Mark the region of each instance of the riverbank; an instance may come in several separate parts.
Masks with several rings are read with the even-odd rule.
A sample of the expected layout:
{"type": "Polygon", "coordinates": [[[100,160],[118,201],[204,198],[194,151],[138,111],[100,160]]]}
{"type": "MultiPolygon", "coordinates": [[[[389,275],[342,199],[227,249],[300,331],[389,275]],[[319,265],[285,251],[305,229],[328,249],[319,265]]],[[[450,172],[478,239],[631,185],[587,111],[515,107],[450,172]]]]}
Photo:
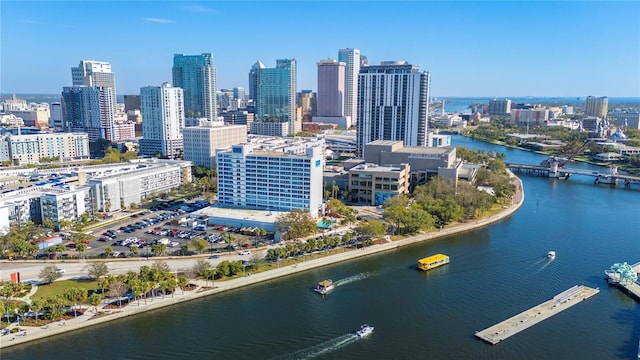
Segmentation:
{"type": "Polygon", "coordinates": [[[94,318],[95,313],[94,309],[88,308],[83,315],[64,321],[51,323],[45,327],[29,327],[21,326],[26,332],[26,336],[18,336],[14,334],[5,335],[0,337],[0,348],[5,348],[77,330],[149,311],[219,293],[274,279],[296,273],[385,251],[391,250],[401,247],[483,227],[502,220],[510,216],[520,208],[524,201],[524,194],[521,180],[511,173],[512,180],[516,187],[516,192],[512,200],[512,204],[499,213],[486,218],[433,232],[423,233],[403,239],[370,246],[359,250],[353,250],[305,261],[292,266],[286,266],[240,278],[226,281],[217,281],[213,283],[200,280],[192,282],[199,286],[195,290],[187,291],[176,290],[173,295],[166,296],[162,298],[157,297],[150,301],[132,302],[122,309],[104,309],[104,305],[98,307],[98,311],[105,314],[94,318]]]}

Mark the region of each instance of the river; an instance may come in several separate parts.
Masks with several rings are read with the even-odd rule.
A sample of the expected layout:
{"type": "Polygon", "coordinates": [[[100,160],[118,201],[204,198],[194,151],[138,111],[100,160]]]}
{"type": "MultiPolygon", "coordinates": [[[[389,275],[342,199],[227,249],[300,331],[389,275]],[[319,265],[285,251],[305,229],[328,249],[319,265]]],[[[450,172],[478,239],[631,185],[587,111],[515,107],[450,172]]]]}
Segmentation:
{"type": "MultiPolygon", "coordinates": [[[[2,359],[219,359],[411,359],[416,358],[447,359],[635,359],[640,335],[640,309],[637,303],[616,288],[607,285],[602,272],[616,262],[640,262],[640,189],[594,185],[592,178],[576,176],[566,181],[524,176],[525,204],[512,217],[486,228],[318,269],[209,297],[60,336],[2,350],[2,359]],[[475,338],[474,333],[540,303],[577,284],[601,288],[599,294],[494,346],[475,338]],[[415,264],[419,258],[440,252],[449,255],[452,261],[449,265],[427,272],[416,271],[415,264]],[[315,283],[328,277],[340,283],[326,298],[309,290],[315,283]],[[377,330],[368,338],[356,339],[351,333],[364,323],[373,324],[377,330]],[[545,256],[550,249],[557,252],[556,261],[549,262],[545,256]]],[[[506,153],[508,161],[537,164],[545,157],[533,153],[503,148],[455,135],[452,144],[473,149],[494,150],[506,153]]],[[[570,164],[575,167],[597,169],[589,164],[570,164]]]]}

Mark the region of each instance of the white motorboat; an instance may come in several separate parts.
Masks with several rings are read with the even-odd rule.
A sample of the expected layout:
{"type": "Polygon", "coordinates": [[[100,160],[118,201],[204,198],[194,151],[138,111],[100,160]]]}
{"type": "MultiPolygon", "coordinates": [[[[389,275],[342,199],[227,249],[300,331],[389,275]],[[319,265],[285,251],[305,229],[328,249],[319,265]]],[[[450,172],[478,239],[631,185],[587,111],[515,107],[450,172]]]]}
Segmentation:
{"type": "Polygon", "coordinates": [[[362,338],[363,337],[365,337],[369,335],[374,331],[374,327],[366,324],[365,324],[361,326],[361,328],[356,333],[356,335],[362,338]]]}
{"type": "Polygon", "coordinates": [[[327,294],[329,291],[333,290],[335,286],[332,281],[333,280],[325,280],[317,284],[316,286],[313,290],[323,295],[327,294]]]}
{"type": "Polygon", "coordinates": [[[549,251],[547,257],[551,260],[555,259],[556,255],[555,251],[549,251]]]}

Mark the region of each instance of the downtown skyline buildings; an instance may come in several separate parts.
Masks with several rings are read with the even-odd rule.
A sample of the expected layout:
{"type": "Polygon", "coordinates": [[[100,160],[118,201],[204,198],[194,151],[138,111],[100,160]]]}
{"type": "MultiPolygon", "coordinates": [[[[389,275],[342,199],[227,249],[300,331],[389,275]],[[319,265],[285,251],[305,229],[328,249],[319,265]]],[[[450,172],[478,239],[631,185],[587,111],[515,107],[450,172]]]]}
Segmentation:
{"type": "Polygon", "coordinates": [[[218,108],[216,92],[216,74],[214,64],[213,54],[209,53],[204,53],[199,55],[174,54],[172,71],[173,87],[183,88],[184,96],[184,109],[187,117],[202,117],[206,118],[210,121],[215,121],[218,113],[218,108]]]}

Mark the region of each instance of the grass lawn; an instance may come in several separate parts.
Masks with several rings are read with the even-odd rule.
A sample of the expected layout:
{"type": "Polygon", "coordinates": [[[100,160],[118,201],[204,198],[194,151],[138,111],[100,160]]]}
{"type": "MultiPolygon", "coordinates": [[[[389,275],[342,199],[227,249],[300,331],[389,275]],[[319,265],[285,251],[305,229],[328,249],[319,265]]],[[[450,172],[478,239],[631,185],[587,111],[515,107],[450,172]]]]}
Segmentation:
{"type": "Polygon", "coordinates": [[[97,280],[66,280],[62,281],[56,281],[51,284],[38,286],[38,290],[30,299],[36,299],[58,295],[62,295],[65,289],[75,287],[84,289],[89,290],[94,290],[99,289],[97,284],[97,280]]]}

